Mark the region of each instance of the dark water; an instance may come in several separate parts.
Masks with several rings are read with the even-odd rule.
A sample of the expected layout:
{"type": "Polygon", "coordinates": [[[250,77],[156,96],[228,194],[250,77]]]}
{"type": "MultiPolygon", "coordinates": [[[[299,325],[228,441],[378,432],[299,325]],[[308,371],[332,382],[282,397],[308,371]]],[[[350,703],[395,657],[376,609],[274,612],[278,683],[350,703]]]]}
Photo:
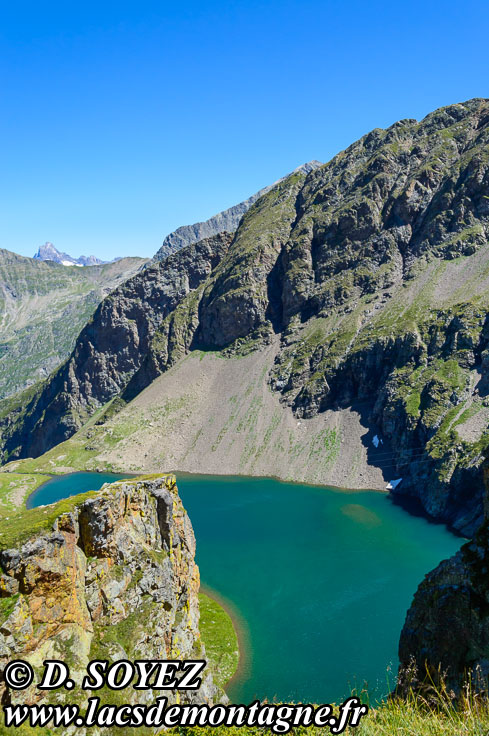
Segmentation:
{"type": "Polygon", "coordinates": [[[29,497],[26,504],[27,508],[31,508],[52,503],[76,494],[83,493],[92,490],[99,490],[105,482],[114,482],[121,479],[132,477],[127,475],[110,473],[84,472],[79,472],[65,475],[56,476],[37,488],[29,497]]]}
{"type": "MultiPolygon", "coordinates": [[[[385,494],[370,492],[347,492],[262,479],[178,474],[179,491],[194,526],[197,542],[197,558],[203,582],[227,599],[237,610],[244,623],[244,638],[248,649],[242,669],[228,689],[232,702],[249,702],[254,698],[320,702],[341,701],[354,686],[361,688],[366,680],[373,697],[386,693],[393,684],[397,665],[397,644],[405,616],[417,586],[427,572],[458,549],[463,541],[450,534],[444,527],[410,515],[392,503],[385,494]]],[[[66,494],[67,480],[50,481],[51,501],[66,494]]],[[[92,473],[90,477],[80,491],[95,487],[92,473]]],[[[37,497],[34,506],[48,501],[37,497]]],[[[106,480],[99,474],[100,485],[106,480]]]]}

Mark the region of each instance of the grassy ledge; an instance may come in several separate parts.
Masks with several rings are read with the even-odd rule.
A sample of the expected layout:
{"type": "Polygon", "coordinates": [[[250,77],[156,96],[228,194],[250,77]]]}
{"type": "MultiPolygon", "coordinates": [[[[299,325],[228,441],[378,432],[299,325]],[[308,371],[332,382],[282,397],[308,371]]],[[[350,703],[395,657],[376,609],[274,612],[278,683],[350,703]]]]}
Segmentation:
{"type": "Polygon", "coordinates": [[[42,506],[26,510],[25,508],[11,515],[8,519],[1,519],[2,523],[0,535],[0,549],[8,549],[14,547],[18,547],[24,542],[42,532],[51,529],[56,519],[63,514],[71,511],[88,499],[96,495],[99,491],[89,491],[89,492],[70,497],[48,506],[42,506]]]}
{"type": "Polygon", "coordinates": [[[238,638],[231,618],[227,611],[216,601],[203,592],[199,593],[200,621],[199,626],[203,643],[204,643],[209,664],[215,676],[216,684],[225,689],[226,685],[235,673],[238,667],[239,657],[238,638]]]}

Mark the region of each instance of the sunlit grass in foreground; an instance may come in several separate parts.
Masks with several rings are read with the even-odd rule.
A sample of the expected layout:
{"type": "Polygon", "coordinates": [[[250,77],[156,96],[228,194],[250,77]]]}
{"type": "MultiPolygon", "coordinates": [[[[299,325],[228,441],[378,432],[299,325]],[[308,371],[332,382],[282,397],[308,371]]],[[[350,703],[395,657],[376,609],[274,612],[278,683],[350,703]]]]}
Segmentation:
{"type": "MultiPolygon", "coordinates": [[[[393,699],[385,702],[368,713],[357,728],[348,728],[344,733],[350,736],[489,736],[489,705],[487,701],[475,699],[456,708],[450,706],[435,708],[427,705],[426,701],[418,696],[411,695],[403,701],[393,699]]],[[[182,727],[175,729],[169,732],[181,736],[263,736],[269,729],[254,727],[202,727],[182,727]]],[[[299,736],[324,736],[330,733],[329,728],[308,727],[292,728],[289,733],[299,736]]]]}
{"type": "MultiPolygon", "coordinates": [[[[348,727],[344,734],[351,736],[489,736],[489,700],[487,695],[476,695],[471,685],[467,686],[458,698],[442,684],[438,686],[431,682],[423,688],[422,693],[410,690],[404,698],[390,697],[369,710],[368,714],[362,718],[360,725],[355,728],[348,727]]],[[[254,727],[229,728],[223,727],[182,727],[170,730],[174,735],[183,736],[262,736],[266,733],[270,733],[270,729],[254,727]]],[[[331,732],[328,727],[321,728],[312,726],[293,728],[288,733],[297,736],[325,736],[331,732]]],[[[367,701],[360,693],[361,702],[367,701]]]]}

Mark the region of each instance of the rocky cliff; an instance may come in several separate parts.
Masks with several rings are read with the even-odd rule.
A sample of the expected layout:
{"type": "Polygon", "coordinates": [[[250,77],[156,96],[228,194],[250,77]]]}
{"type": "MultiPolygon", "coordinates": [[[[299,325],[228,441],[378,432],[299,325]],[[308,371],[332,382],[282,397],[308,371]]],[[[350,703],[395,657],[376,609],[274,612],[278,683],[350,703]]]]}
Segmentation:
{"type": "Polygon", "coordinates": [[[431,684],[439,685],[442,678],[447,689],[458,693],[464,685],[470,682],[475,690],[489,691],[489,522],[487,498],[489,491],[489,466],[486,460],[483,468],[486,490],[486,519],[472,540],[463,546],[455,556],[440,563],[438,567],[427,575],[418,588],[409,611],[400,637],[399,652],[400,665],[399,676],[399,690],[404,693],[408,687],[427,689],[431,684]]]}
{"type": "MultiPolygon", "coordinates": [[[[186,354],[197,349],[233,358],[266,350],[274,354],[259,379],[297,423],[324,414],[355,409],[364,424],[384,439],[383,449],[367,456],[389,479],[404,478],[395,493],[416,498],[429,514],[471,535],[482,522],[482,458],[489,441],[489,100],[478,99],[436,110],[420,122],[405,119],[385,130],[375,129],[320,168],[291,175],[264,194],[244,214],[235,234],[189,246],[134,278],[106,299],[83,331],[68,362],[36,394],[0,408],[3,460],[37,455],[73,434],[94,411],[114,400],[97,421],[102,422],[171,368],[178,372],[186,354]]],[[[307,448],[309,461],[329,451],[329,437],[307,448]]],[[[353,450],[347,464],[357,463],[353,450]]]]}
{"type": "MultiPolygon", "coordinates": [[[[194,560],[195,540],[191,524],[178,495],[174,475],[151,479],[120,482],[104,486],[100,492],[72,498],[60,504],[52,528],[43,528],[43,508],[26,511],[15,541],[15,535],[2,536],[0,591],[0,670],[12,659],[25,659],[38,674],[44,659],[59,659],[69,664],[71,677],[80,685],[88,660],[153,659],[205,659],[205,650],[199,634],[199,572],[194,560]]],[[[180,699],[189,698],[196,702],[209,702],[222,696],[207,667],[200,690],[180,692],[180,699]]],[[[1,703],[44,702],[35,687],[35,683],[25,691],[14,691],[0,683],[1,703]]],[[[121,692],[106,690],[98,692],[103,702],[112,703],[118,697],[129,702],[146,702],[153,699],[151,691],[139,691],[129,688],[121,692]]],[[[91,694],[77,689],[60,696],[81,704],[91,694]]],[[[169,701],[175,701],[177,691],[168,691],[169,701]]]]}

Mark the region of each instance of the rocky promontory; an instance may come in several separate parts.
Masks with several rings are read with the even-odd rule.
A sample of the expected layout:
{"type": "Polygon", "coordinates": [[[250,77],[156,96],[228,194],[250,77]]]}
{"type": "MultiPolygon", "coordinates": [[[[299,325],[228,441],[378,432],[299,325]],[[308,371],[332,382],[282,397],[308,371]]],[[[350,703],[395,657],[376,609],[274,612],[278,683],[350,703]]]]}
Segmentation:
{"type": "MultiPolygon", "coordinates": [[[[195,540],[191,524],[178,495],[174,475],[106,484],[100,491],[62,501],[54,507],[42,507],[24,512],[14,531],[2,533],[0,592],[0,670],[12,659],[26,659],[38,673],[45,659],[57,659],[68,663],[72,677],[79,685],[88,661],[95,659],[114,661],[123,660],[205,659],[205,650],[199,633],[199,572],[194,560],[195,540]],[[45,515],[50,519],[57,518],[46,526],[45,515]]],[[[180,691],[180,699],[196,702],[210,702],[223,696],[207,667],[199,691],[180,691]]],[[[13,691],[2,682],[0,689],[2,704],[45,702],[33,685],[26,690],[13,691]]],[[[153,693],[127,688],[122,695],[129,702],[145,702],[153,693]]],[[[91,692],[73,691],[69,697],[82,705],[91,692]]],[[[117,693],[106,690],[101,698],[110,703],[117,693]]],[[[170,689],[167,693],[170,702],[178,695],[170,689]]]]}

